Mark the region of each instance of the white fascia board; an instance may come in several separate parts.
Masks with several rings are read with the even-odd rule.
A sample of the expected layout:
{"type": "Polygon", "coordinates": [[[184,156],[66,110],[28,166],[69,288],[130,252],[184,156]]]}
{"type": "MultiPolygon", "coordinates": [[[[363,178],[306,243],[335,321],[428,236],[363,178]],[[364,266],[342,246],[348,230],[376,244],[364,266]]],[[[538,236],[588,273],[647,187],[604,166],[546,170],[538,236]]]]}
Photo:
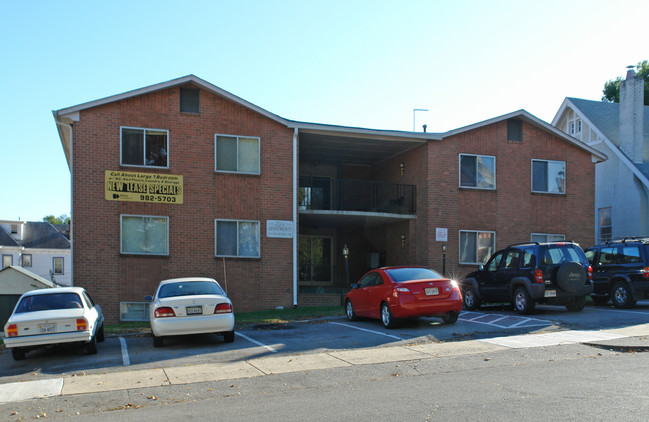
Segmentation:
{"type": "Polygon", "coordinates": [[[305,122],[291,121],[287,121],[287,128],[296,128],[303,133],[310,133],[333,134],[354,137],[371,137],[377,139],[412,141],[442,140],[442,134],[429,132],[413,132],[389,130],[373,129],[331,125],[305,122]]]}

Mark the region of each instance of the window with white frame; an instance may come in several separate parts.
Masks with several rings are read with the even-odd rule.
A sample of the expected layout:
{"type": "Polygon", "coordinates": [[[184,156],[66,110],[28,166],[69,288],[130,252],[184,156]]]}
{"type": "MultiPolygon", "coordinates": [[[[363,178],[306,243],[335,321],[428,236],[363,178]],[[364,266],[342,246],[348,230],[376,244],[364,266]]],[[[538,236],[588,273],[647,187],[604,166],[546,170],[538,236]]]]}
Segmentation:
{"type": "Polygon", "coordinates": [[[169,249],[169,217],[156,216],[122,215],[121,218],[121,253],[126,254],[168,255],[169,249]]]}
{"type": "Polygon", "coordinates": [[[252,174],[260,174],[260,138],[229,135],[215,135],[215,170],[219,172],[232,172],[252,174]]]}
{"type": "Polygon", "coordinates": [[[565,194],[566,190],[566,166],[564,161],[539,160],[535,159],[532,162],[532,192],[545,193],[565,194]]]}
{"type": "Polygon", "coordinates": [[[495,248],[495,232],[491,231],[478,231],[460,230],[459,234],[460,238],[460,264],[484,264],[494,252],[495,248]]]}
{"type": "Polygon", "coordinates": [[[565,235],[561,234],[534,233],[532,233],[531,236],[531,241],[534,242],[544,243],[551,242],[555,242],[564,241],[565,239],[565,235]]]}
{"type": "Polygon", "coordinates": [[[13,257],[12,255],[4,254],[2,256],[2,267],[3,269],[13,265],[13,257]]]}
{"type": "Polygon", "coordinates": [[[120,321],[149,321],[149,308],[150,302],[120,302],[120,321]]]}
{"type": "Polygon", "coordinates": [[[62,257],[54,257],[53,260],[53,269],[52,267],[53,274],[58,275],[63,275],[64,273],[64,258],[62,257]]]}
{"type": "Polygon", "coordinates": [[[23,254],[22,257],[22,267],[32,267],[32,255],[30,254],[23,254]]]}
{"type": "Polygon", "coordinates": [[[601,208],[598,210],[599,218],[598,225],[599,239],[600,243],[604,243],[612,238],[612,211],[610,207],[605,208],[601,208]]]}
{"type": "Polygon", "coordinates": [[[568,134],[572,135],[573,136],[580,134],[582,130],[582,122],[580,118],[576,118],[568,120],[567,129],[568,134]]]}
{"type": "Polygon", "coordinates": [[[460,186],[464,187],[484,189],[495,189],[495,157],[491,156],[467,154],[460,154],[460,186]]]}
{"type": "Polygon", "coordinates": [[[257,258],[260,257],[260,226],[259,221],[235,220],[215,220],[215,248],[216,256],[257,258]]]}
{"type": "Polygon", "coordinates": [[[121,127],[121,165],[152,167],[157,167],[168,168],[169,134],[168,130],[140,128],[126,127],[121,127]]]}

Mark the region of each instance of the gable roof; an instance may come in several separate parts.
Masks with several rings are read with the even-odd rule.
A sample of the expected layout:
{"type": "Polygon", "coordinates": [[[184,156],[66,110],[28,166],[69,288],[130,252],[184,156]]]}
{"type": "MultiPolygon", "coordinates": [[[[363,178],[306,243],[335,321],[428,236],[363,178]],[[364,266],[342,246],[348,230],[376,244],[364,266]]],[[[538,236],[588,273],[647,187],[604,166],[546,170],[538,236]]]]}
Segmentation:
{"type": "Polygon", "coordinates": [[[16,239],[11,236],[0,227],[0,245],[5,246],[15,246],[33,249],[70,249],[70,241],[60,232],[48,222],[24,222],[23,225],[22,239],[16,239]]]}
{"type": "Polygon", "coordinates": [[[19,266],[9,266],[0,271],[0,294],[9,295],[19,295],[35,289],[52,288],[57,287],[54,283],[46,279],[19,266]]]}

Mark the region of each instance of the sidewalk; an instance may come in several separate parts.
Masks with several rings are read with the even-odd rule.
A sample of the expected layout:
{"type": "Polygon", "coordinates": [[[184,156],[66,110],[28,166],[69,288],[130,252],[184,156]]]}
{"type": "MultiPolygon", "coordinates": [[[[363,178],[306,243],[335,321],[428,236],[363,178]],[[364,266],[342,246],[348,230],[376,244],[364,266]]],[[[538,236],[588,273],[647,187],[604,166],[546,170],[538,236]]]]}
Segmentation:
{"type": "Polygon", "coordinates": [[[126,371],[104,374],[86,375],[35,381],[0,384],[0,404],[42,397],[70,395],[163,386],[188,384],[202,382],[266,376],[275,374],[382,363],[440,358],[454,356],[478,354],[510,349],[538,347],[568,344],[583,344],[622,352],[637,351],[649,351],[649,323],[636,326],[604,331],[586,331],[570,330],[541,334],[532,334],[456,342],[398,346],[379,348],[345,350],[322,353],[265,357],[232,363],[217,363],[126,371]]]}

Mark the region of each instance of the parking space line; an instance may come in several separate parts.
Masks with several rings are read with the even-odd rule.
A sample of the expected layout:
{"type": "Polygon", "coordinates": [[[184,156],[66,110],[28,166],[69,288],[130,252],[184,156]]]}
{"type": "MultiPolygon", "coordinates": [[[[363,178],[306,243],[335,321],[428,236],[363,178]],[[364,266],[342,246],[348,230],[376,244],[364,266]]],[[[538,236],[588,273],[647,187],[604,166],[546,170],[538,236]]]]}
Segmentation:
{"type": "Polygon", "coordinates": [[[329,322],[329,323],[359,330],[371,333],[385,336],[398,340],[404,340],[403,338],[381,332],[371,330],[358,327],[351,325],[335,322],[329,322]]]}
{"type": "Polygon", "coordinates": [[[120,345],[121,343],[121,348],[123,364],[125,366],[130,366],[130,360],[126,343],[125,339],[123,337],[119,337],[120,345]]]}
{"type": "Polygon", "coordinates": [[[249,341],[271,352],[276,353],[278,351],[270,346],[269,346],[255,340],[239,332],[236,332],[236,336],[240,336],[249,341]]]}

